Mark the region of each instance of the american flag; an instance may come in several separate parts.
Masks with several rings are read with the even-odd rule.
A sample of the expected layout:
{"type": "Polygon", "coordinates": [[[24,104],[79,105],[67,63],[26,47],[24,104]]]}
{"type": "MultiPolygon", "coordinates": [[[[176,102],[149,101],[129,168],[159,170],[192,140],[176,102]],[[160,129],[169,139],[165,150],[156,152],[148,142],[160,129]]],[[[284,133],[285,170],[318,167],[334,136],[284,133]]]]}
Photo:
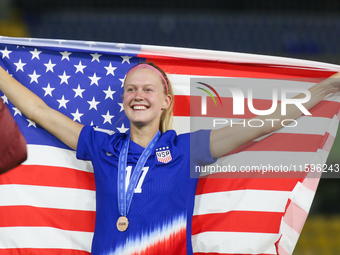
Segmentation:
{"type": "MultiPolygon", "coordinates": [[[[80,123],[125,133],[130,126],[122,108],[122,85],[127,71],[139,61],[152,61],[168,73],[175,90],[174,128],[179,133],[190,132],[190,78],[229,77],[298,81],[308,87],[312,86],[316,81],[330,76],[340,68],[335,65],[292,59],[246,54],[155,46],[94,42],[21,38],[0,37],[0,64],[10,74],[40,97],[50,106],[80,123]]],[[[81,255],[90,253],[95,219],[95,188],[91,163],[76,160],[75,152],[26,117],[1,94],[3,100],[10,110],[28,142],[28,159],[24,164],[0,177],[0,254],[42,254],[81,255]]],[[[203,254],[292,254],[312,202],[319,178],[293,178],[201,178],[197,190],[192,231],[193,250],[196,255],[203,254]]],[[[283,129],[263,139],[259,139],[220,159],[223,164],[231,164],[238,167],[242,164],[278,164],[274,160],[280,159],[280,164],[324,164],[333,143],[339,120],[340,97],[335,95],[326,99],[311,110],[312,116],[299,117],[299,127],[295,129],[283,129]]],[[[217,114],[221,118],[231,118],[223,111],[217,114]]]]}

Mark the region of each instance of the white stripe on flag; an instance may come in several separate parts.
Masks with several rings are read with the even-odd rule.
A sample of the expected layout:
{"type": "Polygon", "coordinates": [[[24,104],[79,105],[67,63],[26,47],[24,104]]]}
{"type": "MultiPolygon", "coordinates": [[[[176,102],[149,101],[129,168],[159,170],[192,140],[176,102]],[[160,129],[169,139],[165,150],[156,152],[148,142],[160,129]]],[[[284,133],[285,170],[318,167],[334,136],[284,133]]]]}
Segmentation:
{"type": "Polygon", "coordinates": [[[284,191],[277,191],[255,190],[238,190],[232,191],[210,193],[200,195],[196,195],[195,200],[195,204],[194,215],[200,215],[216,213],[222,213],[232,211],[250,211],[273,212],[284,212],[286,204],[288,200],[290,192],[284,191]]]}
{"type": "Polygon", "coordinates": [[[284,220],[281,221],[280,233],[284,233],[281,238],[279,244],[290,254],[292,254],[293,251],[297,242],[299,237],[299,233],[298,233],[284,222],[284,220]]]}
{"type": "Polygon", "coordinates": [[[28,155],[28,159],[22,164],[27,165],[39,165],[50,166],[71,168],[85,171],[89,172],[93,172],[92,163],[88,161],[84,161],[76,159],[76,152],[70,150],[58,148],[50,146],[37,145],[27,144],[28,155]]]}
{"type": "Polygon", "coordinates": [[[89,232],[70,231],[53,228],[45,227],[4,227],[0,229],[0,248],[4,249],[13,248],[39,248],[62,249],[69,249],[82,250],[90,252],[93,235],[93,233],[89,232]]]}
{"type": "Polygon", "coordinates": [[[182,117],[174,116],[173,119],[173,128],[176,132],[177,134],[181,134],[190,132],[190,124],[191,118],[189,117],[182,117]]]}
{"type": "Polygon", "coordinates": [[[192,236],[193,248],[194,252],[210,253],[243,254],[276,254],[274,243],[279,239],[279,234],[252,233],[226,232],[206,232],[196,235],[192,236]]]}
{"type": "Polygon", "coordinates": [[[300,182],[298,182],[291,194],[291,200],[298,206],[308,213],[314,197],[315,193],[315,192],[311,190],[306,187],[300,182]]]}
{"type": "Polygon", "coordinates": [[[8,206],[25,205],[46,208],[66,209],[75,210],[95,211],[95,191],[80,189],[63,188],[55,187],[36,186],[26,185],[17,185],[13,184],[11,185],[0,185],[0,194],[4,194],[0,196],[0,206],[8,206]]]}

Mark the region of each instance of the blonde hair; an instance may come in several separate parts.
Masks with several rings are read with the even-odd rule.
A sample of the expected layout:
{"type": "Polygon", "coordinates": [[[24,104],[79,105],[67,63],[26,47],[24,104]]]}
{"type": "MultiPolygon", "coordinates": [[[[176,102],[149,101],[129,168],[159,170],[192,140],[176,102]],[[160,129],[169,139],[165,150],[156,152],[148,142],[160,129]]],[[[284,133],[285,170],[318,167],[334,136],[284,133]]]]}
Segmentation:
{"type": "Polygon", "coordinates": [[[171,83],[166,74],[163,70],[151,62],[147,62],[149,63],[140,63],[130,69],[131,70],[137,66],[141,64],[146,64],[151,66],[155,68],[159,71],[165,80],[167,84],[167,88],[162,78],[162,77],[160,77],[164,88],[164,94],[167,95],[167,94],[171,96],[171,101],[170,106],[166,109],[164,109],[162,113],[160,118],[159,129],[162,133],[166,132],[168,130],[172,129],[173,121],[173,114],[174,96],[172,87],[171,83]]]}

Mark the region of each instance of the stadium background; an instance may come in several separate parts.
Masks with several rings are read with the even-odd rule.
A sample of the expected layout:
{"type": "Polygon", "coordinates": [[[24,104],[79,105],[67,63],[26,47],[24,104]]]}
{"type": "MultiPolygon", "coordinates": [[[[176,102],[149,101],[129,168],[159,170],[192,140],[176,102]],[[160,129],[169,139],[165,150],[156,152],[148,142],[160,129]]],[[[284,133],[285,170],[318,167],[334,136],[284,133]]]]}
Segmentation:
{"type": "MultiPolygon", "coordinates": [[[[173,46],[271,55],[313,60],[336,64],[340,64],[340,2],[335,0],[320,1],[316,0],[287,0],[283,1],[255,0],[223,1],[219,0],[201,1],[184,1],[176,0],[168,1],[142,0],[119,1],[95,0],[60,0],[56,1],[40,0],[0,0],[0,35],[9,36],[83,40],[173,46]]],[[[340,179],[321,179],[310,213],[293,255],[317,255],[340,254],[340,179]]],[[[340,164],[340,131],[329,158],[328,164],[340,164]]]]}

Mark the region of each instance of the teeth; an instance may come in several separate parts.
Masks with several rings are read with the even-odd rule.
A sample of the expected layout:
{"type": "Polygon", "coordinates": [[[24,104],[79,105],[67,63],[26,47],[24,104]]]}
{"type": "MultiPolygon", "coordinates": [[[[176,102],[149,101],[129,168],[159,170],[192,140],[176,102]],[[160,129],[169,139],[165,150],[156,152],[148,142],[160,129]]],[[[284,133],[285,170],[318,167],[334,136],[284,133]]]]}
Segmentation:
{"type": "Polygon", "coordinates": [[[137,105],[133,107],[133,109],[138,110],[142,110],[147,109],[146,106],[141,106],[137,105]]]}

